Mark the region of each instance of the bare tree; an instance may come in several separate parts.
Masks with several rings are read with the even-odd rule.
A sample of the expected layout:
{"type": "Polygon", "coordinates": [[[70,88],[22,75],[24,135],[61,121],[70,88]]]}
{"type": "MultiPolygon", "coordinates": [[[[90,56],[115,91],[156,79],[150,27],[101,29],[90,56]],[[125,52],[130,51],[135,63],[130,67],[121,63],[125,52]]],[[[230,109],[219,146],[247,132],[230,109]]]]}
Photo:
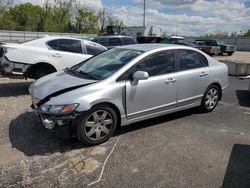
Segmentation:
{"type": "Polygon", "coordinates": [[[98,13],[99,23],[101,32],[104,32],[105,30],[105,28],[107,24],[107,14],[105,8],[101,9],[100,9],[98,13]]]}

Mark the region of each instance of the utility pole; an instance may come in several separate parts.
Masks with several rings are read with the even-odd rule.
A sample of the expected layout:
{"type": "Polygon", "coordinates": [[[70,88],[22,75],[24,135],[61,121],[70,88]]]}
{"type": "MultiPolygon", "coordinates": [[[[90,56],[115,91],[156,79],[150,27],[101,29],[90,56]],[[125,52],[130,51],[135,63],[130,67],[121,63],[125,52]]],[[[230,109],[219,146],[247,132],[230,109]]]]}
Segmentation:
{"type": "Polygon", "coordinates": [[[144,6],[143,19],[143,26],[145,29],[146,23],[145,24],[146,20],[145,21],[146,14],[146,2],[145,1],[147,0],[144,0],[144,6]]]}

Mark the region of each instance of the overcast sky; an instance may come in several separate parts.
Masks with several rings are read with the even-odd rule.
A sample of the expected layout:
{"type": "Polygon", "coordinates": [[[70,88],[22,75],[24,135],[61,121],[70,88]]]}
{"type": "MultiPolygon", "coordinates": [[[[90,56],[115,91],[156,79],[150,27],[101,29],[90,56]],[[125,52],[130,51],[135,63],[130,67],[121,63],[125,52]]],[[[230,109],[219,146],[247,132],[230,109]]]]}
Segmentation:
{"type": "MultiPolygon", "coordinates": [[[[151,25],[160,27],[169,34],[173,34],[176,33],[180,35],[199,35],[212,32],[221,31],[236,32],[245,31],[250,28],[250,0],[178,0],[146,0],[146,25],[151,27],[151,25]]],[[[90,6],[97,8],[105,8],[116,17],[123,21],[126,26],[141,26],[143,19],[143,0],[79,0],[82,2],[90,6]]],[[[34,4],[41,4],[42,0],[16,0],[20,2],[30,2],[34,4]]]]}

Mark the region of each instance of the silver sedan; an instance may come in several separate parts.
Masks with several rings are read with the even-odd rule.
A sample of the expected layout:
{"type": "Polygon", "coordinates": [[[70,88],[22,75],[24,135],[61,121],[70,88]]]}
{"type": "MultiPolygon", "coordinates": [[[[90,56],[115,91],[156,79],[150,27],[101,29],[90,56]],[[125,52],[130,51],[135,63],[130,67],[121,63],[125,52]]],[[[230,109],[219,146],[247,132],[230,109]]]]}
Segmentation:
{"type": "Polygon", "coordinates": [[[222,95],[222,90],[228,86],[228,69],[226,65],[219,62],[197,49],[185,46],[177,45],[153,44],[138,44],[115,48],[98,55],[83,62],[75,66],[53,74],[44,77],[36,81],[31,85],[29,90],[33,101],[32,107],[39,116],[44,126],[50,130],[56,127],[69,126],[71,133],[79,138],[84,144],[93,145],[102,143],[108,140],[115,131],[118,126],[124,126],[136,122],[170,113],[190,108],[199,106],[203,112],[211,112],[216,106],[222,95]]]}

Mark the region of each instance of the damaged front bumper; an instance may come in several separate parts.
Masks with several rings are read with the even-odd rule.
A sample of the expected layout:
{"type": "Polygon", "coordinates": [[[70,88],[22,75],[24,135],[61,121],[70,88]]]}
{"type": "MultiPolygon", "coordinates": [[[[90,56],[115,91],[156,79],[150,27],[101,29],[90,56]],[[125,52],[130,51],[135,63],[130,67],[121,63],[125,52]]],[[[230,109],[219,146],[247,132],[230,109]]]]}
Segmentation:
{"type": "Polygon", "coordinates": [[[30,66],[29,64],[21,63],[17,62],[13,62],[9,60],[6,56],[2,56],[0,60],[0,70],[3,75],[11,77],[25,77],[25,74],[30,66]]]}
{"type": "Polygon", "coordinates": [[[50,130],[55,128],[59,126],[67,126],[71,124],[76,118],[80,116],[81,113],[80,113],[76,111],[70,112],[72,113],[56,115],[57,114],[49,114],[41,113],[38,109],[36,105],[32,104],[31,107],[39,117],[42,123],[45,128],[50,130]]]}

